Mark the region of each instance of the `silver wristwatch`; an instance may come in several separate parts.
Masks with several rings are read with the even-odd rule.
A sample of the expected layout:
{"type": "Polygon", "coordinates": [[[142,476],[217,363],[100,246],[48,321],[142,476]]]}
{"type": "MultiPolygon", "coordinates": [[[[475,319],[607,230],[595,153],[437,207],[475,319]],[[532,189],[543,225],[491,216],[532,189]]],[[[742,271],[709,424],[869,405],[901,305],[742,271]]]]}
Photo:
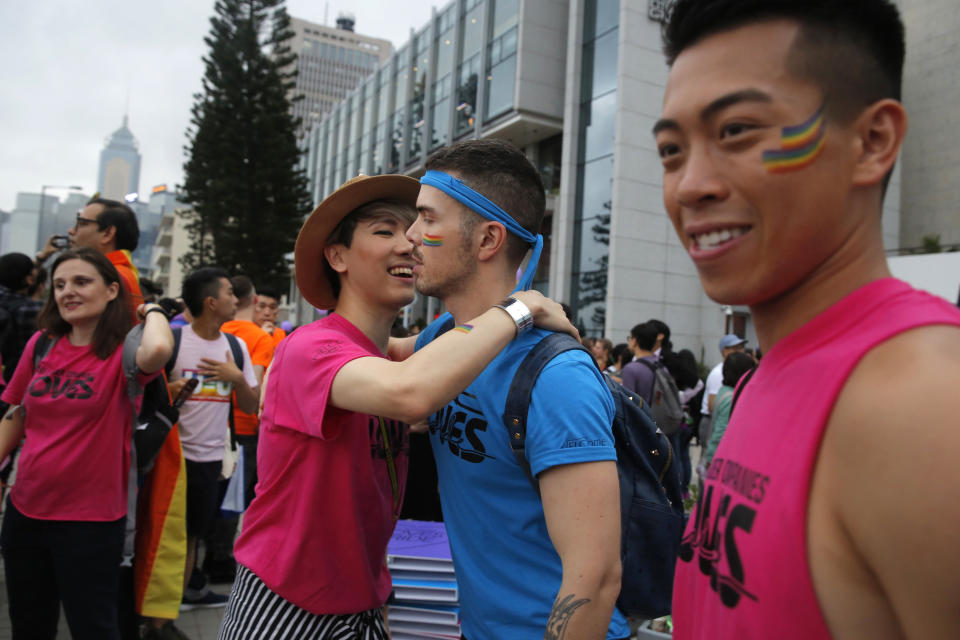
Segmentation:
{"type": "Polygon", "coordinates": [[[498,303],[492,306],[502,309],[509,314],[515,323],[517,328],[517,335],[534,327],[534,321],[531,313],[528,307],[521,301],[513,297],[509,297],[498,303]]]}

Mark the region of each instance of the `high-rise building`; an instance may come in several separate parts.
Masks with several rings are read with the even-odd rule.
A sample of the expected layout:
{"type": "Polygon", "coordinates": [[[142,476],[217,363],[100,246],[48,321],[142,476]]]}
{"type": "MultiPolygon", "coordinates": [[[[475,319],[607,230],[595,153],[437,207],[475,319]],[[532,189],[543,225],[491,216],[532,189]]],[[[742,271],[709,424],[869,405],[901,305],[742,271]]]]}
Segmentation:
{"type": "MultiPolygon", "coordinates": [[[[673,343],[715,364],[721,356],[715,346],[722,335],[733,331],[757,344],[748,308],[719,305],[705,296],[695,267],[679,241],[663,208],[662,168],[651,131],[661,111],[668,70],[662,50],[660,29],[672,10],[673,0],[450,0],[380,68],[342,101],[310,131],[304,162],[314,202],[319,202],[355,173],[402,173],[419,178],[429,153],[442,146],[469,138],[501,138],[515,143],[541,171],[547,193],[547,213],[542,230],[546,243],[533,286],[572,307],[577,324],[587,336],[606,336],[620,343],[635,324],[657,317],[671,326],[673,343]]],[[[914,119],[905,152],[892,176],[883,206],[883,236],[886,249],[899,248],[902,228],[941,229],[945,245],[960,229],[956,194],[949,188],[950,169],[960,162],[956,148],[943,133],[955,119],[956,78],[958,53],[944,34],[908,56],[905,104],[914,119]],[[904,196],[901,216],[901,190],[910,182],[929,185],[928,199],[904,196]],[[924,150],[938,149],[937,155],[926,154],[920,171],[913,166],[924,150]],[[934,64],[933,74],[921,71],[934,64]]],[[[899,0],[907,26],[907,52],[931,33],[949,33],[945,0],[930,0],[939,12],[920,0],[899,0]]],[[[431,319],[438,308],[435,299],[417,299],[406,317],[431,319]]],[[[298,323],[312,320],[313,310],[299,302],[298,323]]]]}
{"type": "Polygon", "coordinates": [[[122,202],[127,194],[139,191],[140,167],[141,158],[136,140],[128,127],[128,118],[125,114],[121,127],[112,133],[105,143],[105,147],[101,150],[97,183],[97,190],[102,197],[117,200],[122,202]]]}
{"type": "Polygon", "coordinates": [[[343,15],[338,18],[336,29],[291,17],[291,27],[295,34],[290,43],[291,49],[297,56],[295,63],[297,74],[295,87],[292,93],[304,97],[293,104],[293,115],[302,119],[297,137],[301,137],[317,122],[323,117],[367,76],[378,68],[392,54],[392,44],[386,40],[360,35],[354,32],[354,18],[343,15]]]}

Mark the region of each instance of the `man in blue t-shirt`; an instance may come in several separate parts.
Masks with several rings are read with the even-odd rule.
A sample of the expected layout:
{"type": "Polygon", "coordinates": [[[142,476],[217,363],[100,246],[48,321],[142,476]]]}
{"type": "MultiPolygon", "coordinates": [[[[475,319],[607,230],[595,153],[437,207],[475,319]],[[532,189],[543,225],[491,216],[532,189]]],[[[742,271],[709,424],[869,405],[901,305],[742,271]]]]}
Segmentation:
{"type": "MultiPolygon", "coordinates": [[[[613,400],[590,356],[580,351],[566,352],[548,363],[536,381],[528,414],[525,451],[537,488],[513,456],[502,417],[509,385],[522,358],[547,332],[529,328],[523,307],[507,297],[517,287],[517,270],[532,244],[535,248],[520,287],[530,286],[542,242],[539,232],[546,204],[539,174],[519,149],[505,142],[491,139],[466,141],[438,151],[428,159],[417,204],[419,216],[406,235],[414,243],[415,275],[419,292],[441,298],[461,331],[471,330],[463,322],[498,302],[517,320],[519,334],[457,398],[430,418],[430,437],[437,464],[441,500],[459,585],[463,633],[470,640],[530,640],[543,638],[618,639],[630,636],[625,618],[614,606],[621,586],[619,489],[612,432],[613,400]]],[[[418,349],[435,337],[447,315],[423,331],[417,342],[418,349]]]]}

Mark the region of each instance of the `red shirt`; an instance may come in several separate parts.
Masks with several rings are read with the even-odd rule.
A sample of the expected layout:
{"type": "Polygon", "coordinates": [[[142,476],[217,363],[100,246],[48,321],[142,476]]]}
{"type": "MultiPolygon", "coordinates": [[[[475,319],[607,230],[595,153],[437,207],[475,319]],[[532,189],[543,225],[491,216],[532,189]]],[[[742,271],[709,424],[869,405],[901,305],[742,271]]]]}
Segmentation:
{"type": "MultiPolygon", "coordinates": [[[[18,462],[17,477],[10,497],[18,510],[32,518],[48,520],[111,521],[126,515],[133,405],[127,395],[127,384],[122,365],[122,344],[105,360],[100,360],[90,346],[72,346],[67,337],[59,338],[34,372],[33,355],[39,332],[29,340],[12,379],[2,395],[3,401],[24,406],[26,410],[24,446],[18,462]]],[[[159,373],[138,376],[141,386],[159,373]]]]}
{"type": "MultiPolygon", "coordinates": [[[[399,513],[387,467],[385,448],[378,417],[339,409],[327,404],[332,383],[341,366],[359,357],[384,357],[366,336],[342,317],[332,314],[292,333],[277,349],[268,382],[260,428],[256,496],[244,516],[243,530],[234,546],[236,559],[256,574],[272,591],[313,614],[355,613],[383,606],[393,586],[385,564],[386,547],[399,513]]],[[[407,472],[408,426],[385,418],[389,447],[395,458],[401,502],[407,472]]]]}

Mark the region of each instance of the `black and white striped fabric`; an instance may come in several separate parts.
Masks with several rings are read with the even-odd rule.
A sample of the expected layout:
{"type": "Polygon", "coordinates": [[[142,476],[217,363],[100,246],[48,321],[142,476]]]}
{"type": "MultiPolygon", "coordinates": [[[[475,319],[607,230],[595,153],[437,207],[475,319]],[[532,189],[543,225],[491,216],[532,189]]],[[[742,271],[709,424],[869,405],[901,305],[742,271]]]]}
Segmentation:
{"type": "Polygon", "coordinates": [[[236,579],[231,590],[230,598],[219,631],[218,640],[389,640],[382,615],[382,610],[376,609],[354,614],[332,615],[316,615],[296,606],[270,590],[252,571],[238,564],[236,579]]]}

